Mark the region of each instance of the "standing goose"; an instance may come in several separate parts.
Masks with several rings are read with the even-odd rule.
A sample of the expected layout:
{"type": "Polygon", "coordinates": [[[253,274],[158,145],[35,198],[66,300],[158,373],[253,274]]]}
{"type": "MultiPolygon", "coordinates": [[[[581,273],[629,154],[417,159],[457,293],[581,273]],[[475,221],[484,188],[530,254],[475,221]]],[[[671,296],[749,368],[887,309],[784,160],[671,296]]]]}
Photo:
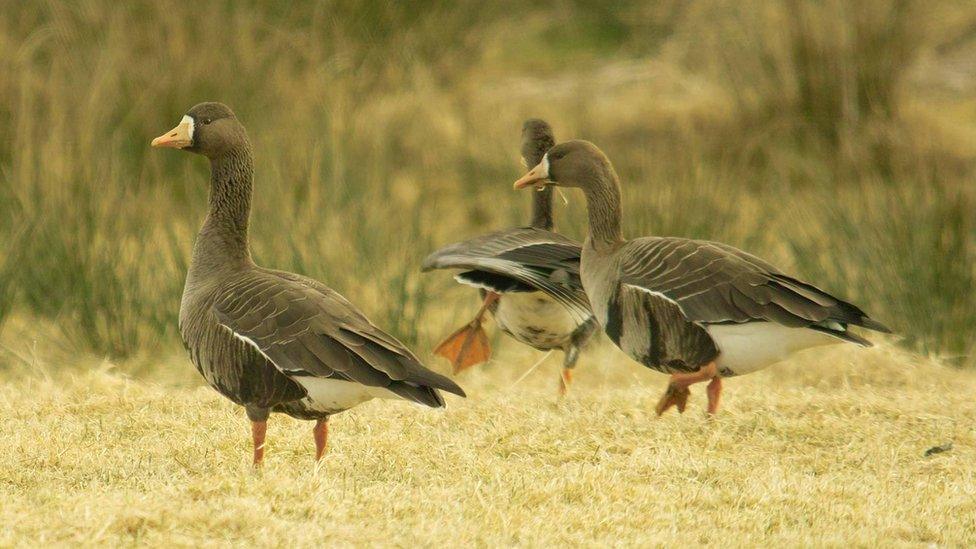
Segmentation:
{"type": "Polygon", "coordinates": [[[195,242],[183,294],[179,318],[181,336],[193,362],[212,388],[244,408],[252,424],[254,465],[262,463],[267,419],[271,411],[285,413],[296,418],[316,421],[313,431],[317,461],[325,452],[329,416],[373,398],[400,398],[433,407],[445,406],[438,388],[464,397],[462,389],[449,379],[426,369],[408,348],[375,326],[341,295],[320,283],[300,275],[258,267],[252,260],[247,242],[253,173],[252,154],[245,130],[228,106],[218,103],[202,103],[193,107],[173,130],[153,140],[151,146],[181,149],[206,156],[211,163],[210,210],[195,242]]]}
{"type": "Polygon", "coordinates": [[[608,158],[594,145],[585,141],[567,141],[552,148],[533,169],[513,184],[517,188],[553,185],[581,188],[587,201],[589,232],[581,254],[581,279],[595,315],[614,344],[643,365],[671,375],[670,386],[655,409],[659,415],[674,405],[683,412],[692,384],[708,380],[708,413],[717,412],[723,378],[752,372],[779,361],[801,349],[843,341],[869,347],[871,343],[848,330],[849,324],[888,333],[887,327],[867,316],[862,310],[807,283],[783,274],[765,261],[730,246],[714,242],[668,237],[648,237],[626,240],[621,233],[620,182],[608,158]]]}
{"type": "MultiPolygon", "coordinates": [[[[474,320],[452,334],[435,348],[435,353],[451,361],[455,373],[490,359],[490,347],[482,325],[486,311],[491,312],[500,329],[518,341],[542,351],[561,349],[565,354],[559,385],[559,394],[565,394],[582,347],[592,338],[597,326],[588,308],[579,277],[580,244],[554,232],[552,188],[543,188],[533,195],[530,226],[496,232],[445,247],[429,255],[422,265],[423,270],[458,268],[467,270],[455,276],[459,282],[479,288],[484,302],[474,320]],[[547,295],[543,290],[555,291],[577,305],[578,315],[547,295]]],[[[555,143],[551,127],[544,120],[530,119],[523,124],[521,154],[526,167],[537,164],[555,143]]]]}

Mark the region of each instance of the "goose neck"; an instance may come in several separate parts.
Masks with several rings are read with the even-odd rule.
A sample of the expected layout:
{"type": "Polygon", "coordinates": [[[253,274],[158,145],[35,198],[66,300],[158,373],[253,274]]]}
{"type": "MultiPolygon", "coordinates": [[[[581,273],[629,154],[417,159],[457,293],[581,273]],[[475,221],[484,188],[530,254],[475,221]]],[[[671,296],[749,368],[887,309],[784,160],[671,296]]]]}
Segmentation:
{"type": "Polygon", "coordinates": [[[587,210],[589,222],[589,240],[596,251],[609,251],[615,249],[625,242],[621,229],[621,219],[622,215],[619,180],[610,167],[607,173],[594,177],[592,184],[583,187],[587,203],[587,210]]]}
{"type": "Polygon", "coordinates": [[[553,210],[553,190],[551,186],[546,186],[541,190],[533,192],[531,218],[530,226],[551,231],[554,227],[553,210]]]}
{"type": "Polygon", "coordinates": [[[211,184],[208,215],[199,235],[194,251],[194,263],[241,264],[251,264],[251,259],[248,241],[248,232],[253,180],[253,161],[249,146],[242,146],[211,160],[211,184]]]}

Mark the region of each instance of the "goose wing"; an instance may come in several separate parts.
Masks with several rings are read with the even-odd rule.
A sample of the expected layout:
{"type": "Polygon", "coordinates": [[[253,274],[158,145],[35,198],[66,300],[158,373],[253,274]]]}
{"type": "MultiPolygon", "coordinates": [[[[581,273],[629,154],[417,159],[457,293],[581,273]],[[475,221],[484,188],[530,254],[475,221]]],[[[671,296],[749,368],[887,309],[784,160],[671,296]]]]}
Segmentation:
{"type": "Polygon", "coordinates": [[[557,233],[532,227],[525,227],[494,232],[444,247],[428,256],[422,264],[422,271],[437,269],[465,269],[455,277],[459,282],[501,293],[517,291],[545,291],[562,304],[578,322],[585,322],[592,314],[580,281],[579,268],[581,248],[579,244],[557,233]]]}
{"type": "Polygon", "coordinates": [[[375,326],[355,307],[337,292],[313,280],[289,273],[262,269],[252,269],[228,281],[214,303],[213,310],[219,322],[237,337],[253,346],[284,374],[292,376],[311,376],[341,380],[387,389],[405,399],[435,407],[445,405],[438,388],[464,397],[464,391],[451,380],[424,367],[417,357],[396,339],[375,326]]]}
{"type": "Polygon", "coordinates": [[[891,332],[884,325],[868,317],[861,309],[814,286],[786,275],[765,261],[728,245],[713,242],[675,238],[651,238],[638,239],[628,242],[621,251],[620,283],[643,289],[673,302],[689,321],[702,324],[768,321],[791,327],[804,327],[826,332],[862,344],[867,341],[845,331],[849,324],[884,332],[891,332]]]}

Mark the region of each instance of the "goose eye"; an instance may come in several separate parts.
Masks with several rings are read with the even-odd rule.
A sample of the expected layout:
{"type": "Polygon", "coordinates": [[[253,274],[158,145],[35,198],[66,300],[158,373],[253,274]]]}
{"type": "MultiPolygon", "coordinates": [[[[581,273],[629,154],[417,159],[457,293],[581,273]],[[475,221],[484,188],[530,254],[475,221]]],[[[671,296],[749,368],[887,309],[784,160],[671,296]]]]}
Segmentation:
{"type": "Polygon", "coordinates": [[[212,119],[210,118],[204,118],[200,121],[205,125],[209,125],[212,121],[212,119]]]}

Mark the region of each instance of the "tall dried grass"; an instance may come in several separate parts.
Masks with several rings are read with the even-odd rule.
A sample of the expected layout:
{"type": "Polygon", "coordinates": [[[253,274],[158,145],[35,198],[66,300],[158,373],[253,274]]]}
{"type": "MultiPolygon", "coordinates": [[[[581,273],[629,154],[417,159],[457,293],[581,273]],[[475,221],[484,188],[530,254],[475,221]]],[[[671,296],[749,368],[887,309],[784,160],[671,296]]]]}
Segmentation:
{"type": "MultiPolygon", "coordinates": [[[[975,318],[972,145],[953,140],[925,110],[926,95],[910,78],[923,58],[931,68],[948,52],[974,47],[963,31],[976,9],[947,2],[921,12],[914,2],[664,2],[503,4],[471,2],[382,3],[362,1],[283,7],[270,3],[208,2],[200,5],[104,2],[0,4],[0,240],[0,315],[48,319],[81,351],[119,357],[177,349],[175,318],[190,245],[205,208],[206,163],[187,155],[149,150],[147,142],[199,100],[220,100],[232,105],[249,129],[258,156],[253,243],[258,261],[318,277],[340,290],[391,331],[424,348],[458,313],[448,277],[420,276],[416,269],[427,250],[457,238],[525,221],[525,197],[508,191],[518,171],[515,142],[522,117],[549,118],[560,136],[589,138],[608,152],[625,180],[627,227],[629,234],[671,234],[723,240],[747,248],[860,303],[902,333],[914,348],[949,355],[969,355],[975,318]]],[[[572,194],[558,221],[565,233],[582,236],[582,200],[572,194]]]]}

